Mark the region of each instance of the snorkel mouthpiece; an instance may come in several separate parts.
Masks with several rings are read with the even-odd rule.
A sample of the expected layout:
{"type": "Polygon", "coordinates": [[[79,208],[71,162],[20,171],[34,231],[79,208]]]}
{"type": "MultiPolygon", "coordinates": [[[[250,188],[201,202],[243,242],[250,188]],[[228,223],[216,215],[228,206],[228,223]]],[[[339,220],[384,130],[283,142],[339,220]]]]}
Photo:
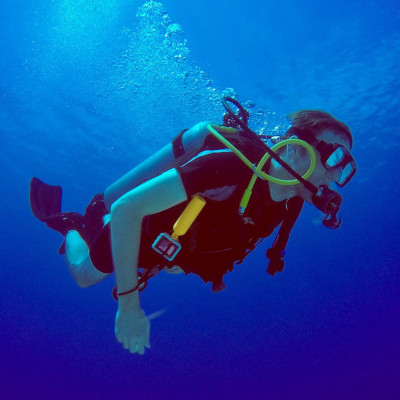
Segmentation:
{"type": "Polygon", "coordinates": [[[328,228],[333,229],[337,229],[341,224],[341,218],[338,218],[338,213],[340,209],[342,202],[342,196],[338,193],[332,190],[326,185],[319,186],[318,192],[312,196],[312,200],[314,205],[321,211],[326,215],[323,221],[323,225],[328,228]]]}

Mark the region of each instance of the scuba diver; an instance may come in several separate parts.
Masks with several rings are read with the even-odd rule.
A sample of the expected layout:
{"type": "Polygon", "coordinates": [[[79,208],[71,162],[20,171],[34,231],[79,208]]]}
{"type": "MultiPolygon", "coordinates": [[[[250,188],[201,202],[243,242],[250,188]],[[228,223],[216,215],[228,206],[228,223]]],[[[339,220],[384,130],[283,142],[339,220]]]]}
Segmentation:
{"type": "Polygon", "coordinates": [[[33,214],[48,226],[62,234],[65,239],[58,253],[64,254],[70,271],[77,284],[82,287],[94,285],[115,271],[116,286],[113,293],[118,303],[115,325],[115,337],[129,352],[143,354],[149,346],[150,323],[140,305],[139,291],[146,287],[148,279],[162,270],[174,274],[183,272],[196,274],[206,282],[211,282],[213,293],[224,289],[223,277],[244,259],[264,238],[269,237],[278,226],[279,232],[266,254],[269,261],[267,272],[272,275],[283,270],[285,249],[291,231],[305,202],[312,204],[324,214],[323,225],[336,230],[341,224],[339,213],[342,202],[342,196],[328,186],[333,183],[343,188],[352,178],[358,169],[351,154],[352,136],[348,127],[326,112],[313,110],[302,110],[289,115],[291,126],[283,136],[258,135],[248,127],[248,113],[237,100],[225,96],[222,101],[227,112],[221,125],[203,122],[183,131],[170,143],[109,186],[103,194],[96,194],[83,214],[61,211],[62,187],[49,185],[33,177],[30,186],[30,203],[33,214]]]}

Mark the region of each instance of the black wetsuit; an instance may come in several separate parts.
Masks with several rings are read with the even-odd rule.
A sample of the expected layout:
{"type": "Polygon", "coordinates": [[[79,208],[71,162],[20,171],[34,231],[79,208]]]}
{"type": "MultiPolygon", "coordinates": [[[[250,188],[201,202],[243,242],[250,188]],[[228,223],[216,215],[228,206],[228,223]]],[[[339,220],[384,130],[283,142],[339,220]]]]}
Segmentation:
{"type": "MultiPolygon", "coordinates": [[[[186,274],[191,273],[197,274],[206,282],[212,281],[216,286],[221,283],[224,275],[233,269],[235,263],[243,260],[259,240],[268,236],[281,224],[286,214],[286,202],[275,202],[271,199],[267,182],[257,178],[249,204],[243,217],[238,214],[239,203],[252,175],[252,171],[232,151],[228,149],[212,135],[208,135],[202,148],[190,154],[181,153],[176,162],[176,168],[180,175],[189,199],[195,194],[199,194],[207,201],[205,206],[187,233],[179,238],[182,249],[170,265],[179,265],[186,274]]],[[[160,232],[172,233],[172,227],[188,202],[185,202],[162,212],[143,218],[138,267],[148,269],[160,264],[168,267],[168,262],[150,247],[160,232]]],[[[105,226],[97,241],[91,246],[90,253],[94,265],[102,272],[112,272],[113,268],[110,250],[110,239],[109,226],[105,226]]],[[[233,135],[228,138],[251,162],[257,164],[265,153],[264,144],[251,139],[233,135]]]]}

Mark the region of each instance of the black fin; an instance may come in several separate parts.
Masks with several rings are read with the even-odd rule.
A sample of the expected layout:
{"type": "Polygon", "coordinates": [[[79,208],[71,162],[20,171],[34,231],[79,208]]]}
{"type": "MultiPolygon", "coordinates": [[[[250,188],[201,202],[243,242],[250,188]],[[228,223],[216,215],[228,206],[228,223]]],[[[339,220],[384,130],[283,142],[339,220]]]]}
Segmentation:
{"type": "Polygon", "coordinates": [[[30,181],[30,203],[31,209],[36,218],[44,222],[53,215],[61,212],[62,187],[49,185],[45,183],[34,177],[30,181]]]}

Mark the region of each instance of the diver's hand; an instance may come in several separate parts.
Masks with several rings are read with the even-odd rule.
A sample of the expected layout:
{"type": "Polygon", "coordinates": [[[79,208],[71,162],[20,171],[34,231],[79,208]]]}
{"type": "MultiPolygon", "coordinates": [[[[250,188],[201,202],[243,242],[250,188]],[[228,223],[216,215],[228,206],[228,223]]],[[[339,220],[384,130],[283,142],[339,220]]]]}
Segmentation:
{"type": "Polygon", "coordinates": [[[150,348],[149,338],[150,332],[150,322],[141,308],[135,309],[128,307],[119,307],[116,317],[115,326],[115,334],[118,341],[122,343],[123,347],[133,353],[137,353],[143,355],[145,352],[145,347],[150,348]]]}

